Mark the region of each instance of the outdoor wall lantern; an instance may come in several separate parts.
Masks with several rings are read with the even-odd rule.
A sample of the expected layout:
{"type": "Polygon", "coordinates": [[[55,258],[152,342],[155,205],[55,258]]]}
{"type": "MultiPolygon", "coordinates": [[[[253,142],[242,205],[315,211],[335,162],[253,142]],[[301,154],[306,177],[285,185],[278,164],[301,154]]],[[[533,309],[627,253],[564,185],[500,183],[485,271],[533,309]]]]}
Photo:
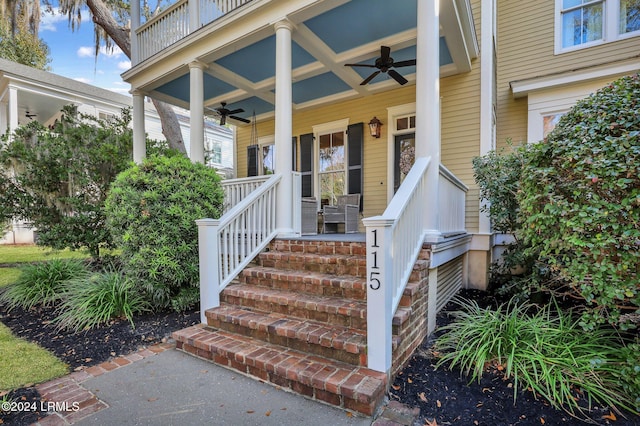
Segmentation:
{"type": "Polygon", "coordinates": [[[381,130],[382,122],[374,116],[368,124],[369,125],[370,133],[372,137],[379,138],[381,134],[381,130]]]}

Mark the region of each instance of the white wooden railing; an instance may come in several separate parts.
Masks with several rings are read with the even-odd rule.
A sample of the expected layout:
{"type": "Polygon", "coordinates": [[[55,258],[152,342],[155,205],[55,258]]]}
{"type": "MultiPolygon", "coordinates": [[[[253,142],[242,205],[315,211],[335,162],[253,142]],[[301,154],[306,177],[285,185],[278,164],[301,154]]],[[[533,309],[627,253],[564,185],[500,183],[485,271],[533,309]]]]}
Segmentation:
{"type": "Polygon", "coordinates": [[[465,184],[443,165],[440,165],[439,176],[439,201],[438,205],[439,211],[439,231],[444,237],[466,233],[465,221],[466,205],[466,195],[468,188],[465,184]]]}
{"type": "Polygon", "coordinates": [[[282,176],[278,174],[269,176],[260,186],[249,193],[237,204],[233,206],[219,219],[197,219],[199,249],[200,281],[201,321],[206,324],[205,310],[211,308],[219,306],[219,294],[242,270],[277,234],[276,223],[276,190],[282,176]]]}
{"type": "Polygon", "coordinates": [[[429,208],[427,197],[427,171],[430,164],[430,158],[423,157],[416,159],[413,166],[383,214],[379,216],[363,219],[366,230],[367,260],[367,325],[368,347],[368,367],[378,371],[388,371],[392,362],[392,319],[423,244],[426,233],[423,224],[423,213],[425,208],[429,208]]]}
{"type": "Polygon", "coordinates": [[[224,192],[224,212],[227,212],[231,208],[239,203],[260,186],[269,179],[270,175],[262,175],[264,176],[259,176],[235,179],[226,179],[221,182],[224,192]]]}
{"type": "Polygon", "coordinates": [[[135,65],[159,52],[190,34],[199,28],[208,24],[251,1],[252,0],[180,0],[136,29],[134,42],[138,47],[138,57],[133,59],[135,65]]]}

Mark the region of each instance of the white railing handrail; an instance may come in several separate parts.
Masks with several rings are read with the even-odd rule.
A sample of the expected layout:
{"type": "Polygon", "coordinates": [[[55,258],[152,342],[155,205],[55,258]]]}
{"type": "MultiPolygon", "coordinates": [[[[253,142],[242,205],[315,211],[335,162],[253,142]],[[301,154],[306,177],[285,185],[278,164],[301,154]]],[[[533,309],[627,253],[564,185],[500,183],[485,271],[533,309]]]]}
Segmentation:
{"type": "Polygon", "coordinates": [[[441,164],[439,170],[439,200],[438,204],[439,214],[439,223],[438,229],[443,237],[451,236],[466,233],[465,219],[466,207],[466,194],[469,188],[456,176],[451,171],[441,164]]]}
{"type": "Polygon", "coordinates": [[[426,233],[423,222],[422,211],[426,208],[427,172],[431,159],[427,157],[416,158],[414,164],[383,214],[379,216],[364,219],[363,223],[366,229],[367,273],[367,328],[368,350],[368,368],[385,372],[389,371],[392,363],[392,320],[423,244],[426,233]]]}
{"type": "Polygon", "coordinates": [[[268,177],[264,183],[231,208],[218,219],[197,219],[199,245],[201,322],[206,323],[205,310],[211,308],[219,306],[220,300],[220,293],[271,241],[277,235],[276,222],[276,188],[283,176],[276,174],[268,177]]]}
{"type": "Polygon", "coordinates": [[[258,176],[232,179],[226,179],[221,182],[224,193],[224,202],[225,212],[243,200],[247,196],[269,179],[270,175],[262,175],[258,176]]]}

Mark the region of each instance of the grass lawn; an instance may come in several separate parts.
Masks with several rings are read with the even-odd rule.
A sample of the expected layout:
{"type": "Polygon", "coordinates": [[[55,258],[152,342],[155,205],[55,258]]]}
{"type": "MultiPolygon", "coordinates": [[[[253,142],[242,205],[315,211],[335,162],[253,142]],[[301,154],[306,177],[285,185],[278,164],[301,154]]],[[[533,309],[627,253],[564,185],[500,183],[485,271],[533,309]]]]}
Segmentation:
{"type": "Polygon", "coordinates": [[[68,370],[67,366],[61,361],[44,349],[36,345],[15,337],[6,326],[0,324],[0,366],[0,391],[6,391],[48,381],[67,374],[68,370]]]}
{"type": "Polygon", "coordinates": [[[18,268],[0,268],[0,288],[10,284],[16,281],[21,273],[21,270],[18,268]]]}
{"type": "Polygon", "coordinates": [[[55,250],[34,245],[0,245],[0,264],[25,263],[39,261],[45,261],[54,258],[86,258],[90,256],[86,251],[55,250]]]}

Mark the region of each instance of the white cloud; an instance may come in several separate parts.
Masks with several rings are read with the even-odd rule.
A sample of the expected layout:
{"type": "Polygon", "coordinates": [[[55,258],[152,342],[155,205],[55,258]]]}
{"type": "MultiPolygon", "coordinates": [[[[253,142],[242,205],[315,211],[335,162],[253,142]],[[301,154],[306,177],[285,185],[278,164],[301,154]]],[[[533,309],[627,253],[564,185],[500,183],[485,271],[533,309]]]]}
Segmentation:
{"type": "Polygon", "coordinates": [[[120,61],[117,65],[117,66],[119,70],[124,71],[129,70],[131,67],[131,61],[120,61]]]}
{"type": "MultiPolygon", "coordinates": [[[[57,32],[57,25],[62,24],[68,25],[68,18],[65,14],[61,14],[58,8],[53,8],[53,10],[49,11],[46,6],[42,6],[42,11],[40,22],[39,31],[46,31],[57,32]]],[[[85,8],[81,10],[81,22],[84,22],[85,25],[93,25],[92,22],[89,11],[89,10],[85,8]]]]}
{"type": "Polygon", "coordinates": [[[74,78],[74,80],[82,83],[91,84],[93,80],[81,77],[77,77],[79,78],[74,78]]]}
{"type": "Polygon", "coordinates": [[[121,49],[117,46],[112,46],[114,47],[108,50],[107,50],[105,46],[101,46],[99,50],[101,55],[103,55],[112,58],[117,58],[121,56],[123,54],[121,49]]]}
{"type": "Polygon", "coordinates": [[[83,46],[78,49],[77,52],[78,57],[93,57],[94,55],[95,50],[93,47],[83,46]]]}

